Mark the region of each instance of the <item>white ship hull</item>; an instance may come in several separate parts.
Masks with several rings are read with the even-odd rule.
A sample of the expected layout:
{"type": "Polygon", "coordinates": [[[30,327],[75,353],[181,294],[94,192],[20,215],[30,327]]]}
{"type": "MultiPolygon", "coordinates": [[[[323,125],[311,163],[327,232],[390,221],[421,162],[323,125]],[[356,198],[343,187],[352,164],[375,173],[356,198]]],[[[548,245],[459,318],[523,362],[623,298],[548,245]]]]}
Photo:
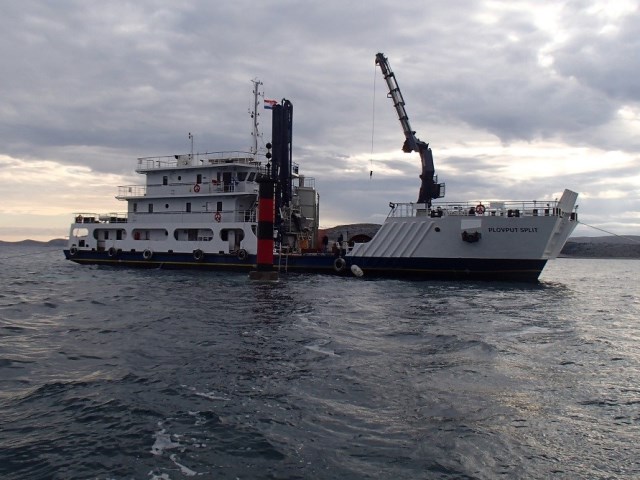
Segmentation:
{"type": "MultiPolygon", "coordinates": [[[[422,279],[447,278],[536,280],[548,260],[556,258],[578,221],[574,211],[577,194],[567,189],[559,202],[492,202],[480,216],[472,204],[437,204],[428,212],[415,204],[395,204],[390,215],[370,242],[351,245],[347,242],[330,252],[286,248],[274,251],[274,268],[290,272],[318,272],[336,274],[350,274],[352,266],[356,266],[367,276],[409,277],[422,279]]],[[[79,263],[156,268],[186,268],[248,271],[255,268],[257,248],[256,223],[216,221],[215,215],[211,221],[180,223],[127,222],[119,218],[100,219],[85,217],[72,227],[72,232],[82,228],[88,230],[82,238],[70,237],[70,249],[65,251],[68,258],[79,263]],[[190,241],[178,240],[180,231],[212,233],[190,241]],[[230,239],[220,234],[224,230],[244,233],[230,239]],[[141,238],[139,232],[156,234],[141,238]],[[107,240],[97,240],[106,234],[107,240]]]]}

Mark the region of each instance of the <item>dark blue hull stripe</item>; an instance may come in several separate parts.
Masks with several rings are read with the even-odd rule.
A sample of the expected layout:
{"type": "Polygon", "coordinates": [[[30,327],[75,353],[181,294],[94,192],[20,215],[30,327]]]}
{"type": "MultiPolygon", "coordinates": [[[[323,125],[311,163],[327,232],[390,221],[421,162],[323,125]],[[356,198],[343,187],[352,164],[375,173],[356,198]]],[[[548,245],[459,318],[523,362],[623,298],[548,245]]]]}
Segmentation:
{"type": "MultiPolygon", "coordinates": [[[[350,274],[350,266],[355,263],[364,271],[365,277],[376,276],[423,279],[443,278],[466,279],[490,279],[536,281],[547,261],[534,259],[427,258],[356,258],[346,257],[346,267],[339,273],[334,267],[335,257],[331,255],[308,254],[283,256],[280,262],[278,256],[274,256],[274,268],[283,271],[302,273],[311,273],[350,274]]],[[[65,258],[81,264],[103,265],[144,268],[250,271],[256,269],[256,255],[249,255],[245,260],[230,254],[205,254],[201,260],[195,260],[192,255],[184,253],[167,253],[155,252],[149,260],[143,259],[142,252],[120,252],[110,257],[108,252],[79,251],[73,256],[65,249],[65,258]]]]}

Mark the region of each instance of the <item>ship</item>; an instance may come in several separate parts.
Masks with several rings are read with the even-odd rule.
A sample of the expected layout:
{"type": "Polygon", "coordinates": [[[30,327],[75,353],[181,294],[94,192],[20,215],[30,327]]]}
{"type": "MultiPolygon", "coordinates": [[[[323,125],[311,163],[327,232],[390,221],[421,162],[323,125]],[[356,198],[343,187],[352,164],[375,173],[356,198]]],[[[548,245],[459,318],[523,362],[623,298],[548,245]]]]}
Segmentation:
{"type": "Polygon", "coordinates": [[[136,172],[146,177],[145,184],[120,186],[116,198],[127,203],[126,213],[103,214],[75,212],[64,256],[77,264],[168,269],[187,269],[252,272],[258,264],[261,230],[259,219],[267,217],[272,221],[273,242],[268,243],[269,268],[282,273],[320,273],[345,276],[426,279],[465,279],[537,281],[548,260],[556,258],[578,223],[576,193],[566,188],[559,199],[444,202],[445,184],[438,181],[430,145],[418,139],[410,124],[401,90],[385,55],[379,52],[374,59],[381,70],[404,134],[403,152],[419,154],[422,167],[418,197],[416,202],[390,202],[387,218],[371,239],[365,237],[330,239],[319,229],[319,197],[314,178],[303,175],[292,157],[293,103],[285,98],[280,101],[262,100],[272,115],[271,141],[260,152],[257,143],[261,82],[253,81],[253,147],[246,151],[193,153],[163,156],[137,158],[136,172]],[[269,211],[260,216],[260,183],[269,182],[273,185],[273,202],[267,203],[269,211]]]}

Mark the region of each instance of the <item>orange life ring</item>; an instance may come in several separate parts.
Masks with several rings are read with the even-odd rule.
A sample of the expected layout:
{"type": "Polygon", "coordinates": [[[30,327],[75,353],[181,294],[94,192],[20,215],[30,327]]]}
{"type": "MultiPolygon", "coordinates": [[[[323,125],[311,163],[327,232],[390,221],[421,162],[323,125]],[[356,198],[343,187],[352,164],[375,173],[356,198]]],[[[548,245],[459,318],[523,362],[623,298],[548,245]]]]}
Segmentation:
{"type": "Polygon", "coordinates": [[[221,214],[220,212],[216,212],[214,216],[214,217],[216,221],[217,222],[221,222],[221,214]]]}
{"type": "Polygon", "coordinates": [[[480,215],[483,215],[485,212],[485,206],[481,204],[478,204],[475,208],[476,213],[480,215]]]}
{"type": "Polygon", "coordinates": [[[200,185],[198,184],[196,184],[193,189],[196,193],[200,191],[200,185]]]}

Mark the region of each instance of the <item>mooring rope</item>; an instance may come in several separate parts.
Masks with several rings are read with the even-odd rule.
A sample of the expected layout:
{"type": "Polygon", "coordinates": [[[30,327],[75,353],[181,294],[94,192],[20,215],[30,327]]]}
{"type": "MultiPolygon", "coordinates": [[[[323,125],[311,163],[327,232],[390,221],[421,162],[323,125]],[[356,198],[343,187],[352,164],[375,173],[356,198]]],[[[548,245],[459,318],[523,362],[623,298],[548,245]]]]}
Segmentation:
{"type": "Polygon", "coordinates": [[[581,221],[579,221],[579,223],[586,226],[617,237],[622,238],[623,238],[632,242],[639,243],[640,243],[640,241],[636,239],[623,235],[619,235],[615,233],[605,230],[601,228],[590,225],[585,223],[581,221]]]}

